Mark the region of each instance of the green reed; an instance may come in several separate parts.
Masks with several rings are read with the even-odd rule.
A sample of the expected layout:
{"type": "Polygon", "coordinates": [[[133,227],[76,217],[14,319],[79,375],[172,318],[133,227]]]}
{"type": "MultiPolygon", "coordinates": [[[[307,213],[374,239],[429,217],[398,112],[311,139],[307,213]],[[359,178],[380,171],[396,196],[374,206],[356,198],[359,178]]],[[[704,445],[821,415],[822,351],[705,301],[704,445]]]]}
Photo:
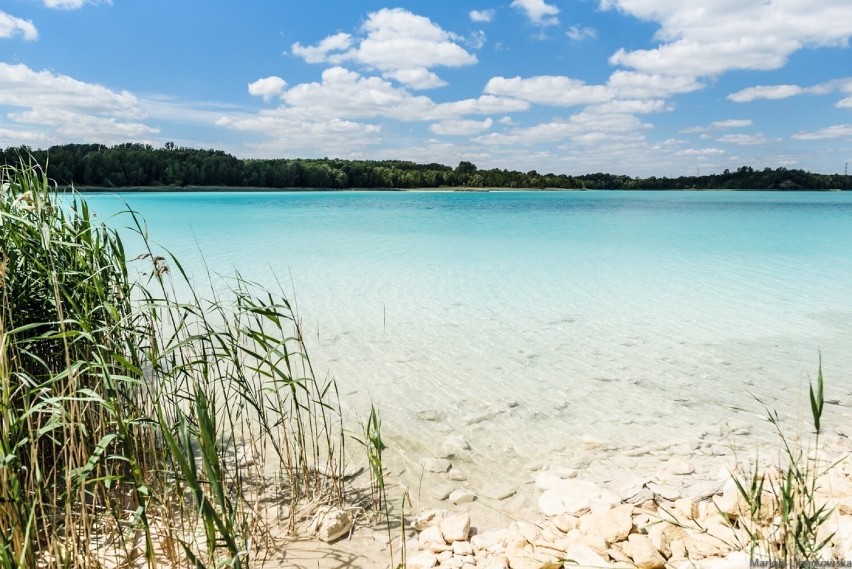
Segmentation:
{"type": "Polygon", "coordinates": [[[749,553],[751,559],[768,562],[772,566],[792,568],[809,567],[819,560],[835,534],[823,536],[821,530],[834,511],[816,493],[821,478],[837,464],[824,464],[819,455],[824,400],[824,380],[820,361],[816,383],[809,386],[811,418],[814,430],[806,449],[792,444],[782,429],[778,412],[765,407],[768,418],[781,443],[781,459],[779,464],[763,470],[756,462],[750,476],[735,476],[734,481],[743,504],[736,516],[723,514],[725,521],[732,527],[741,529],[747,538],[742,545],[749,553]]]}
{"type": "Polygon", "coordinates": [[[60,205],[54,188],[37,164],[0,169],[0,567],[93,567],[144,564],[248,567],[261,551],[276,547],[269,528],[279,523],[294,528],[306,506],[343,499],[341,418],[335,382],[315,378],[294,312],[286,299],[235,276],[225,289],[203,295],[192,286],[178,296],[174,282],[190,283],[178,260],[150,244],[144,224],[132,211],[125,215],[145,245],[130,258],[119,234],[98,221],[82,198],[72,194],[60,205]]]}

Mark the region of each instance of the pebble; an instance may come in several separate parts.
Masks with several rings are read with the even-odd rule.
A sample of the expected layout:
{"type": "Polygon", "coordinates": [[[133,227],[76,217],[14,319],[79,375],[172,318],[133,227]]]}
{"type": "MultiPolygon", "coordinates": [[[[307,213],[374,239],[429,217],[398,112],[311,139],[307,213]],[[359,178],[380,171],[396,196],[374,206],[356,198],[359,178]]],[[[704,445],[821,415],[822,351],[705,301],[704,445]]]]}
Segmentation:
{"type": "Polygon", "coordinates": [[[450,480],[457,481],[466,481],[467,479],[465,475],[461,471],[454,467],[452,467],[449,472],[448,476],[450,480]]]}
{"type": "Polygon", "coordinates": [[[450,502],[456,505],[472,502],[477,498],[473,493],[463,489],[457,489],[450,493],[449,498],[450,502]]]}

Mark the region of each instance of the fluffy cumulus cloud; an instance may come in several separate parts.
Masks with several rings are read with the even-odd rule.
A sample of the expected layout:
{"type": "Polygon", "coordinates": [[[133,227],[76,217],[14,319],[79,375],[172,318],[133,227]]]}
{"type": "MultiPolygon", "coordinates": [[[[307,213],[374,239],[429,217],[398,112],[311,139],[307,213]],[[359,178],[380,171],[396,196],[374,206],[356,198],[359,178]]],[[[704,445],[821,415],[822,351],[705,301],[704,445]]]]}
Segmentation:
{"type": "Polygon", "coordinates": [[[35,71],[22,64],[12,65],[0,62],[0,106],[14,108],[6,116],[9,122],[5,127],[25,135],[23,139],[36,139],[54,143],[58,142],[86,140],[95,142],[114,143],[143,139],[158,132],[157,128],[142,122],[145,114],[141,102],[132,94],[126,91],[117,92],[101,85],[82,82],[64,75],[59,75],[46,71],[35,71]]]}
{"type": "Polygon", "coordinates": [[[643,123],[633,115],[625,113],[613,113],[599,112],[590,107],[565,119],[558,119],[528,127],[519,127],[503,133],[493,133],[481,136],[476,139],[480,143],[488,145],[517,145],[530,146],[544,143],[567,142],[583,145],[619,141],[635,141],[643,138],[650,125],[643,123]]]}
{"type": "Polygon", "coordinates": [[[619,49],[610,59],[611,63],[647,73],[676,75],[713,76],[735,69],[752,70],[777,69],[785,64],[790,54],[804,47],[838,46],[847,44],[852,33],[852,11],[847,0],[696,0],[689,2],[678,0],[601,0],[601,8],[616,9],[643,20],[657,22],[660,26],[655,38],[660,43],[657,48],[634,50],[619,49]]]}
{"type": "Polygon", "coordinates": [[[619,97],[630,98],[667,98],[674,95],[692,92],[701,89],[704,85],[694,77],[618,70],[612,73],[607,84],[619,97]]]}
{"type": "Polygon", "coordinates": [[[292,53],[302,58],[309,63],[321,63],[326,61],[332,52],[340,52],[348,50],[352,44],[352,35],[345,33],[340,33],[326,37],[315,46],[303,46],[298,42],[294,43],[292,47],[292,53]]]}
{"type": "Polygon", "coordinates": [[[0,38],[9,38],[19,36],[28,41],[32,41],[38,39],[38,32],[32,21],[19,18],[0,10],[0,38]]]}
{"type": "Polygon", "coordinates": [[[483,23],[489,23],[494,20],[495,14],[495,10],[491,9],[485,9],[483,10],[471,10],[469,13],[469,17],[472,22],[483,23]]]}
{"type": "Polygon", "coordinates": [[[542,26],[555,25],[560,22],[556,16],[561,11],[555,6],[547,3],[543,0],[513,0],[511,6],[524,12],[531,22],[537,25],[542,26]]]}
{"type": "Polygon", "coordinates": [[[528,101],[533,103],[560,106],[571,106],[602,102],[610,99],[613,95],[605,86],[597,85],[588,85],[581,81],[562,76],[537,76],[527,78],[515,77],[511,78],[495,77],[489,80],[484,89],[487,94],[512,97],[528,101]]]}
{"type": "Polygon", "coordinates": [[[274,76],[270,76],[268,77],[259,79],[253,82],[248,85],[248,90],[251,95],[263,97],[263,99],[267,101],[273,97],[281,94],[286,86],[286,81],[280,77],[274,76]]]}
{"type": "Polygon", "coordinates": [[[474,99],[437,103],[428,97],[414,94],[405,88],[396,86],[389,81],[380,77],[363,75],[336,65],[324,71],[320,82],[302,83],[276,93],[283,104],[276,109],[262,111],[263,121],[258,121],[255,115],[244,116],[237,113],[223,114],[219,124],[233,128],[265,132],[270,117],[277,117],[290,122],[316,121],[321,122],[335,119],[356,120],[382,118],[408,122],[425,121],[442,121],[458,119],[468,115],[500,114],[527,110],[530,103],[516,99],[487,95],[474,99]]]}
{"type": "Polygon", "coordinates": [[[476,63],[478,58],[459,45],[462,37],[446,31],[429,19],[401,8],[381,10],[371,13],[361,28],[364,37],[355,39],[346,34],[337,34],[326,38],[315,46],[304,46],[298,43],[292,46],[293,53],[312,63],[325,62],[338,65],[351,62],[380,71],[384,77],[393,79],[413,89],[428,89],[446,85],[431,69],[435,67],[460,67],[476,63]]]}
{"type": "Polygon", "coordinates": [[[493,125],[493,119],[488,118],[482,121],[469,120],[469,119],[446,121],[430,125],[430,129],[434,134],[441,135],[467,136],[480,133],[490,129],[493,125]]]}

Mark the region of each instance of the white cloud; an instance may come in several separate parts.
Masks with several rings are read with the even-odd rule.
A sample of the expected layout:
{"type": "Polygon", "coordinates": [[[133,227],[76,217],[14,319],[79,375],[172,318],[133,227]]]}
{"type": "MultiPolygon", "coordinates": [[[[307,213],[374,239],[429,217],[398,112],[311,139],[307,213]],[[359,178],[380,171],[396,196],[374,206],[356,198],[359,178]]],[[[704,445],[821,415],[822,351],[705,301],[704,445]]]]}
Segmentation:
{"type": "Polygon", "coordinates": [[[44,0],[44,4],[47,8],[71,10],[78,9],[88,3],[102,3],[111,4],[111,0],[44,0]]]}
{"type": "Polygon", "coordinates": [[[33,140],[52,143],[89,141],[110,144],[131,140],[138,141],[159,133],[158,128],[141,122],[145,115],[143,102],[127,91],[117,92],[100,85],[83,82],[64,75],[59,75],[46,71],[37,72],[22,64],[12,65],[0,62],[0,106],[16,108],[5,116],[9,121],[7,132],[16,131],[22,133],[22,141],[33,140]]]}
{"type": "Polygon", "coordinates": [[[469,17],[471,21],[481,23],[489,23],[494,20],[495,14],[495,10],[491,9],[486,9],[484,10],[471,10],[469,13],[469,17]]]}
{"type": "Polygon", "coordinates": [[[655,38],[660,44],[658,48],[629,51],[621,48],[610,59],[610,63],[649,73],[695,76],[715,76],[730,70],[771,70],[783,66],[792,53],[805,47],[846,46],[852,33],[852,13],[847,0],[768,0],[764,1],[714,0],[602,0],[600,4],[603,9],[615,8],[643,20],[657,22],[661,25],[655,38]]]}
{"type": "Polygon", "coordinates": [[[786,85],[781,85],[765,86],[761,85],[744,89],[740,91],[728,95],[728,99],[735,102],[749,102],[760,99],[782,99],[806,93],[807,89],[797,85],[784,84],[786,85]]]}
{"type": "Polygon", "coordinates": [[[139,116],[141,112],[138,99],[127,91],[116,92],[100,85],[82,82],[65,75],[57,75],[47,71],[36,72],[23,64],[12,65],[0,62],[0,105],[20,107],[53,107],[87,112],[108,113],[124,117],[139,116]]]}
{"type": "Polygon", "coordinates": [[[146,136],[159,133],[159,129],[139,122],[124,121],[115,117],[101,116],[48,107],[25,111],[20,113],[9,113],[8,118],[13,121],[21,124],[50,127],[64,140],[87,141],[97,141],[109,144],[114,144],[129,141],[138,141],[146,136]]]}
{"type": "MultiPolygon", "coordinates": [[[[807,94],[823,95],[835,92],[852,93],[852,78],[840,78],[809,87],[804,87],[792,84],[771,85],[767,86],[761,85],[744,89],[731,94],[726,98],[735,102],[750,102],[756,100],[777,100],[807,94]]],[[[835,105],[841,107],[846,106],[843,99],[835,105]]]]}
{"type": "Polygon", "coordinates": [[[847,97],[837,102],[835,106],[839,108],[852,108],[852,97],[847,97]]]}
{"type": "Polygon", "coordinates": [[[749,119],[727,119],[725,120],[715,121],[710,124],[710,127],[714,129],[721,129],[742,128],[750,126],[754,123],[749,119]]]}
{"type": "Polygon", "coordinates": [[[643,140],[645,131],[651,126],[640,122],[635,116],[624,113],[598,113],[590,108],[565,119],[557,119],[529,127],[520,127],[505,133],[493,133],[476,138],[475,140],[486,145],[532,145],[565,141],[577,144],[595,144],[603,142],[643,140]]]}
{"type": "Polygon", "coordinates": [[[427,97],[413,95],[404,88],[396,87],[386,80],[379,77],[366,77],[341,67],[332,67],[322,72],[322,82],[301,83],[281,93],[281,98],[287,105],[279,111],[299,120],[330,120],[335,118],[354,119],[385,117],[405,121],[422,120],[423,116],[435,108],[435,104],[427,97]]]}
{"type": "Polygon", "coordinates": [[[422,90],[441,87],[448,84],[434,73],[423,67],[416,68],[408,68],[391,71],[384,74],[387,77],[394,79],[407,86],[414,89],[422,90]]]}
{"type": "Polygon", "coordinates": [[[446,121],[430,125],[431,132],[440,135],[467,136],[480,133],[493,127],[493,121],[490,117],[483,121],[467,120],[460,120],[446,121]]]}
{"type": "Polygon", "coordinates": [[[607,84],[619,97],[644,99],[645,98],[666,98],[672,95],[692,92],[702,88],[703,84],[698,81],[692,76],[683,76],[635,72],[631,71],[617,70],[612,73],[607,84]]]}
{"type": "Polygon", "coordinates": [[[291,48],[293,54],[303,58],[307,63],[321,63],[326,61],[330,53],[344,51],[350,48],[352,44],[352,35],[345,33],[340,33],[327,37],[315,46],[303,46],[298,42],[294,43],[291,48]]]}
{"type": "Polygon", "coordinates": [[[690,148],[676,152],[676,155],[683,156],[696,156],[701,157],[722,155],[726,153],[724,150],[716,148],[702,148],[698,149],[690,148]]]}
{"type": "Polygon", "coordinates": [[[656,113],[671,110],[671,106],[661,99],[614,99],[610,101],[590,107],[589,108],[599,113],[640,114],[645,114],[656,113]]]}
{"type": "Polygon", "coordinates": [[[0,38],[10,38],[19,35],[25,40],[32,41],[38,39],[38,32],[35,26],[31,20],[26,20],[10,15],[0,9],[0,38]]]}
{"type": "Polygon", "coordinates": [[[767,138],[761,133],[756,134],[729,134],[716,138],[717,142],[729,144],[734,144],[740,146],[752,146],[761,145],[769,143],[781,142],[782,139],[778,138],[767,138]]]}
{"type": "Polygon", "coordinates": [[[805,140],[809,141],[816,140],[821,140],[837,138],[852,138],[852,124],[842,124],[821,129],[811,132],[801,132],[793,135],[792,138],[799,140],[805,140]]]}
{"type": "Polygon", "coordinates": [[[527,111],[531,105],[523,100],[505,97],[500,97],[492,95],[484,95],[477,98],[437,104],[432,111],[428,113],[428,119],[437,119],[458,117],[468,115],[499,114],[527,111]]]}
{"type": "Polygon", "coordinates": [[[487,38],[485,32],[481,30],[476,31],[471,33],[471,35],[465,40],[465,44],[473,49],[481,49],[485,45],[487,38]]]}
{"type": "Polygon", "coordinates": [[[546,3],[544,0],[514,0],[511,4],[512,7],[522,10],[533,23],[540,26],[556,25],[560,22],[556,16],[560,11],[557,7],[546,3]]]}
{"type": "Polygon", "coordinates": [[[571,39],[575,41],[581,41],[585,39],[593,39],[597,37],[597,30],[594,28],[586,26],[575,25],[570,27],[566,34],[571,39]]]}
{"type": "Polygon", "coordinates": [[[429,69],[440,66],[454,68],[477,63],[477,58],[458,44],[460,37],[444,30],[429,19],[401,8],[381,10],[371,13],[360,29],[366,36],[359,39],[357,47],[350,47],[354,41],[346,34],[337,34],[324,39],[316,46],[303,46],[297,43],[292,46],[293,53],[312,63],[327,62],[334,64],[353,62],[382,72],[385,77],[394,79],[412,88],[418,89],[435,87],[445,84],[429,69]]]}
{"type": "Polygon", "coordinates": [[[286,81],[280,77],[274,76],[271,76],[259,79],[253,82],[248,85],[248,91],[251,95],[260,96],[266,101],[277,95],[281,94],[286,86],[286,81]]]}
{"type": "Polygon", "coordinates": [[[581,81],[562,76],[537,76],[528,78],[515,77],[511,78],[497,77],[490,78],[483,91],[489,94],[516,98],[540,104],[559,106],[570,106],[603,102],[611,98],[612,94],[606,87],[598,85],[588,85],[581,81]]]}

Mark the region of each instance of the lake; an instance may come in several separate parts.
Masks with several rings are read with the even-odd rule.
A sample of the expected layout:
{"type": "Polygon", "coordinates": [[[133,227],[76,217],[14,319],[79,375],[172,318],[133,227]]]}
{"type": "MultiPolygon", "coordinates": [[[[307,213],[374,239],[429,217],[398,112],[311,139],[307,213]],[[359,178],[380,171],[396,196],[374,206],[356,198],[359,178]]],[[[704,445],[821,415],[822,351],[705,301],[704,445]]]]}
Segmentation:
{"type": "Polygon", "coordinates": [[[420,457],[434,455],[448,436],[462,434],[472,445],[466,472],[472,486],[479,479],[517,479],[526,468],[558,463],[601,481],[616,472],[653,471],[666,456],[707,457],[708,476],[719,468],[709,459],[727,455],[743,433],[755,435],[747,444],[768,440],[769,430],[755,396],[792,419],[809,417],[806,383],[815,377],[821,352],[830,400],[825,421],[837,427],[849,422],[852,386],[852,194],[789,192],[497,192],[247,192],[90,194],[86,198],[103,217],[123,207],[121,198],[146,218],[152,239],[173,251],[198,282],[206,279],[202,257],[212,271],[227,275],[238,269],[245,278],[274,286],[277,278],[298,306],[316,368],[337,378],[345,406],[365,415],[372,400],[379,409],[388,443],[404,464],[416,465],[420,457]]]}

